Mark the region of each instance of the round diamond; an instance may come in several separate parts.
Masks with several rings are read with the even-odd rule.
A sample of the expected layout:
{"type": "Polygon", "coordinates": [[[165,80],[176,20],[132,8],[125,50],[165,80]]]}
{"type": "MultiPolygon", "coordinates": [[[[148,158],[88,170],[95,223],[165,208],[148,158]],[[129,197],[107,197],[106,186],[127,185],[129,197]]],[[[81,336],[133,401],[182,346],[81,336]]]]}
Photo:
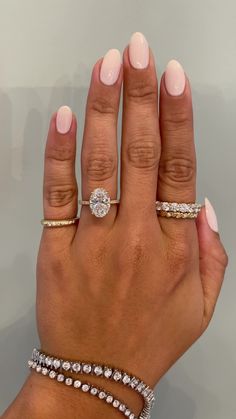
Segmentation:
{"type": "Polygon", "coordinates": [[[118,408],[120,404],[121,403],[117,400],[114,400],[113,402],[113,406],[116,408],[118,408]]]}
{"type": "Polygon", "coordinates": [[[42,366],[38,365],[36,367],[36,372],[39,372],[37,373],[41,372],[41,367],[42,366]]]}
{"type": "Polygon", "coordinates": [[[113,398],[110,394],[108,397],[107,395],[106,402],[109,404],[113,402],[113,398]]]}
{"type": "Polygon", "coordinates": [[[125,414],[125,416],[129,417],[131,412],[130,411],[129,409],[126,409],[125,414]]]}
{"type": "Polygon", "coordinates": [[[113,376],[113,379],[116,381],[120,381],[120,380],[122,377],[122,375],[120,371],[116,371],[113,376]]]}
{"type": "Polygon", "coordinates": [[[90,373],[92,369],[91,365],[87,364],[86,364],[84,365],[83,366],[83,372],[87,374],[89,374],[90,373]]]}
{"type": "Polygon", "coordinates": [[[53,365],[55,369],[56,369],[60,368],[61,363],[60,360],[56,359],[53,361],[53,365]]]}
{"type": "Polygon", "coordinates": [[[112,369],[108,368],[106,368],[104,372],[104,376],[107,378],[110,378],[112,375],[112,369]]]}
{"type": "Polygon", "coordinates": [[[64,375],[63,374],[59,374],[57,377],[57,381],[59,382],[63,382],[64,380],[64,375]]]}
{"type": "Polygon", "coordinates": [[[65,383],[65,384],[69,386],[73,384],[73,379],[71,378],[66,378],[65,383]]]}
{"type": "Polygon", "coordinates": [[[81,386],[81,381],[77,380],[75,380],[74,383],[74,387],[76,388],[80,388],[81,386]]]}
{"type": "Polygon", "coordinates": [[[125,374],[122,380],[124,384],[129,384],[131,380],[131,378],[126,374],[125,374]]]}
{"type": "Polygon", "coordinates": [[[88,392],[90,388],[90,386],[86,384],[83,384],[82,387],[82,391],[84,392],[88,392]]]}
{"type": "Polygon", "coordinates": [[[130,414],[129,419],[134,419],[135,417],[135,416],[132,412],[131,415],[130,414]]]}
{"type": "Polygon", "coordinates": [[[66,371],[70,370],[71,366],[70,362],[68,361],[64,361],[62,365],[62,368],[66,371]]]}
{"type": "Polygon", "coordinates": [[[104,217],[108,212],[110,208],[110,198],[108,193],[105,189],[101,188],[97,188],[91,193],[89,203],[92,214],[96,216],[97,217],[104,217]]]}
{"type": "Polygon", "coordinates": [[[45,374],[45,377],[48,373],[48,369],[46,368],[42,368],[42,371],[41,371],[44,376],[45,374]]]}
{"type": "Polygon", "coordinates": [[[51,366],[52,364],[52,359],[50,357],[46,357],[45,362],[47,366],[51,366]]]}
{"type": "Polygon", "coordinates": [[[122,403],[119,407],[119,410],[122,412],[124,412],[126,409],[125,405],[123,404],[122,403]]]}
{"type": "Polygon", "coordinates": [[[49,373],[49,377],[52,379],[54,379],[56,377],[57,373],[54,371],[50,371],[49,373]]]}
{"type": "Polygon", "coordinates": [[[163,211],[169,211],[170,207],[169,209],[169,204],[167,202],[163,202],[162,207],[163,211]]]}
{"type": "Polygon", "coordinates": [[[28,366],[31,368],[33,364],[33,361],[31,360],[28,361],[28,366]]]}
{"type": "Polygon", "coordinates": [[[79,373],[81,369],[81,365],[78,363],[73,363],[72,368],[72,369],[75,373],[79,373]]]}
{"type": "Polygon", "coordinates": [[[98,396],[100,399],[104,399],[106,396],[105,392],[101,391],[100,391],[98,396]]]}
{"type": "Polygon", "coordinates": [[[103,374],[103,368],[100,366],[96,366],[94,369],[94,371],[95,375],[99,376],[103,374]]]}
{"type": "Polygon", "coordinates": [[[90,391],[91,394],[95,396],[96,395],[98,394],[99,390],[97,388],[93,387],[92,387],[90,391]]]}

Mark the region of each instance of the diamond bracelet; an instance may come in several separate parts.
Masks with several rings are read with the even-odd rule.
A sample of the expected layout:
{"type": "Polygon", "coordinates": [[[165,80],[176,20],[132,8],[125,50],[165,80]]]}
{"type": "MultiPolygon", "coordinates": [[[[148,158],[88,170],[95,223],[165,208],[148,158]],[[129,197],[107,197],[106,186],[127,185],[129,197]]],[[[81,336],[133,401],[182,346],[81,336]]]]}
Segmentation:
{"type": "MultiPolygon", "coordinates": [[[[79,374],[93,375],[99,377],[111,380],[129,387],[141,395],[144,400],[144,407],[138,418],[141,419],[150,419],[150,413],[155,401],[155,398],[153,390],[141,380],[131,375],[124,371],[108,366],[78,361],[67,361],[50,356],[42,352],[35,348],[32,353],[32,357],[29,363],[34,365],[34,368],[40,367],[41,369],[45,368],[54,372],[59,371],[60,373],[64,371],[79,374]]],[[[131,416],[132,419],[136,417],[131,416]]],[[[58,373],[58,375],[64,375],[58,373]]]]}

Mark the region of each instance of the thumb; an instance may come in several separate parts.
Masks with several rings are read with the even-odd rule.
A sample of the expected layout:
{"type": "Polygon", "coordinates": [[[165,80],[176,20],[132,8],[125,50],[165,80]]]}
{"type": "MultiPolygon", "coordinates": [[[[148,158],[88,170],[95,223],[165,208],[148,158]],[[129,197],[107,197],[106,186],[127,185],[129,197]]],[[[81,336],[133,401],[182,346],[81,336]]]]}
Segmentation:
{"type": "Polygon", "coordinates": [[[205,205],[202,209],[196,221],[198,233],[199,245],[200,267],[200,272],[202,283],[205,303],[204,324],[204,329],[207,327],[212,317],[217,300],[220,292],[224,277],[225,272],[228,262],[228,257],[219,236],[217,219],[215,211],[209,200],[205,197],[205,205]]]}

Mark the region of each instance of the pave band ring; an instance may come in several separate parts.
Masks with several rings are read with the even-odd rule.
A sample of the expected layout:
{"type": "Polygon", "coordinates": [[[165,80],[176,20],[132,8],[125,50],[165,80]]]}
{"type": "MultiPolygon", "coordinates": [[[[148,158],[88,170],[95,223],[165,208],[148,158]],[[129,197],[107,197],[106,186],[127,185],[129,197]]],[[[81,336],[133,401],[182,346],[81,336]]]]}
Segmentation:
{"type": "Polygon", "coordinates": [[[156,208],[158,216],[160,216],[170,218],[184,219],[188,218],[192,219],[197,217],[201,209],[201,205],[196,203],[182,203],[170,202],[156,201],[156,208]]]}
{"type": "Polygon", "coordinates": [[[46,227],[60,227],[72,225],[78,222],[79,218],[77,217],[76,217],[72,219],[55,220],[43,219],[41,220],[41,224],[46,227]]]}
{"type": "Polygon", "coordinates": [[[100,218],[105,216],[109,212],[111,204],[118,204],[119,200],[114,199],[114,200],[111,199],[108,193],[105,189],[101,188],[95,188],[97,189],[93,190],[88,201],[84,200],[80,200],[78,201],[79,205],[89,205],[92,214],[100,218]]]}

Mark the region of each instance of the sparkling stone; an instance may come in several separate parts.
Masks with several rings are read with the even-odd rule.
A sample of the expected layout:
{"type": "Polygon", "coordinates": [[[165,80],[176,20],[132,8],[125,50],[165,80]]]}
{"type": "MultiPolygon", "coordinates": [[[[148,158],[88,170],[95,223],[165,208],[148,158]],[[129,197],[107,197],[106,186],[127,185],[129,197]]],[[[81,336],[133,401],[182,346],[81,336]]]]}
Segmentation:
{"type": "Polygon", "coordinates": [[[98,396],[101,400],[102,399],[106,398],[106,393],[102,391],[100,391],[98,396]]]}
{"type": "Polygon", "coordinates": [[[129,419],[134,419],[135,417],[135,416],[132,412],[129,417],[129,419]]]}
{"type": "Polygon", "coordinates": [[[110,378],[111,377],[113,372],[112,369],[108,368],[106,368],[104,372],[104,376],[107,378],[110,378]]]}
{"type": "Polygon", "coordinates": [[[28,366],[31,368],[33,364],[33,361],[31,360],[28,361],[28,366]]]}
{"type": "Polygon", "coordinates": [[[45,356],[42,354],[40,354],[39,359],[40,364],[44,363],[45,356]]]}
{"type": "Polygon", "coordinates": [[[122,403],[119,407],[119,409],[122,413],[123,412],[126,410],[126,406],[123,404],[122,403]]]}
{"type": "Polygon", "coordinates": [[[38,365],[36,366],[36,370],[38,373],[41,372],[41,367],[42,366],[38,365]]]}
{"type": "Polygon", "coordinates": [[[62,367],[65,371],[69,371],[71,367],[71,365],[69,361],[65,361],[62,363],[62,367]]]}
{"type": "Polygon", "coordinates": [[[35,362],[33,362],[32,368],[35,369],[37,367],[37,363],[35,362]]]}
{"type": "Polygon", "coordinates": [[[91,193],[89,203],[90,201],[90,207],[92,214],[93,214],[97,217],[104,217],[108,212],[110,208],[110,198],[108,193],[105,189],[101,188],[97,188],[91,193]]]}
{"type": "Polygon", "coordinates": [[[130,376],[129,376],[126,374],[125,374],[122,380],[124,384],[129,384],[131,380],[130,376]]]}
{"type": "Polygon", "coordinates": [[[110,394],[108,397],[107,395],[106,402],[109,404],[113,402],[113,398],[110,394]]]}
{"type": "Polygon", "coordinates": [[[65,377],[64,376],[63,374],[59,374],[57,377],[57,381],[59,382],[63,382],[65,377]]]}
{"type": "Polygon", "coordinates": [[[73,363],[72,368],[72,369],[75,373],[79,373],[81,369],[81,365],[78,363],[73,363]]]}
{"type": "Polygon", "coordinates": [[[56,359],[54,359],[53,364],[54,368],[56,369],[60,368],[61,364],[60,360],[56,359]]]}
{"type": "Polygon", "coordinates": [[[169,211],[170,207],[169,209],[169,204],[165,202],[162,204],[162,210],[167,211],[169,211]]]}
{"type": "Polygon", "coordinates": [[[46,368],[42,368],[42,369],[41,373],[46,376],[48,373],[48,369],[46,368]]]}
{"type": "Polygon", "coordinates": [[[142,381],[137,387],[137,391],[141,393],[145,386],[145,385],[142,381]]]}
{"type": "Polygon", "coordinates": [[[100,366],[95,366],[94,371],[95,375],[99,376],[103,374],[103,368],[100,366]]]}
{"type": "Polygon", "coordinates": [[[80,388],[81,386],[81,381],[77,380],[75,380],[74,383],[74,387],[76,388],[80,388]]]}
{"type": "Polygon", "coordinates": [[[131,412],[130,411],[129,409],[126,409],[125,413],[124,411],[125,416],[129,417],[131,412]]]}
{"type": "Polygon", "coordinates": [[[45,359],[45,363],[47,366],[51,366],[52,364],[52,359],[50,357],[46,357],[45,359]]]}
{"type": "Polygon", "coordinates": [[[65,384],[69,386],[73,384],[73,379],[71,378],[66,378],[65,383],[65,384]]]}
{"type": "Polygon", "coordinates": [[[52,379],[54,379],[56,377],[57,373],[54,371],[50,371],[49,373],[49,377],[52,379]]]}
{"type": "Polygon", "coordinates": [[[122,373],[120,371],[116,371],[113,375],[113,379],[118,382],[119,381],[120,381],[122,377],[122,373]]]}
{"type": "Polygon", "coordinates": [[[83,392],[88,392],[90,388],[90,386],[86,384],[83,384],[82,387],[81,386],[83,392]]]}
{"type": "Polygon", "coordinates": [[[92,370],[92,369],[91,365],[87,364],[86,364],[84,365],[83,366],[83,372],[87,374],[89,374],[92,370]]]}
{"type": "Polygon", "coordinates": [[[121,403],[117,400],[114,400],[113,402],[113,406],[116,408],[118,408],[120,404],[121,403]]]}
{"type": "Polygon", "coordinates": [[[99,390],[97,388],[93,387],[92,387],[90,391],[91,394],[95,396],[96,395],[98,394],[99,390]]]}
{"type": "Polygon", "coordinates": [[[134,377],[130,383],[130,387],[133,389],[139,384],[139,380],[138,380],[135,378],[134,377]]]}

